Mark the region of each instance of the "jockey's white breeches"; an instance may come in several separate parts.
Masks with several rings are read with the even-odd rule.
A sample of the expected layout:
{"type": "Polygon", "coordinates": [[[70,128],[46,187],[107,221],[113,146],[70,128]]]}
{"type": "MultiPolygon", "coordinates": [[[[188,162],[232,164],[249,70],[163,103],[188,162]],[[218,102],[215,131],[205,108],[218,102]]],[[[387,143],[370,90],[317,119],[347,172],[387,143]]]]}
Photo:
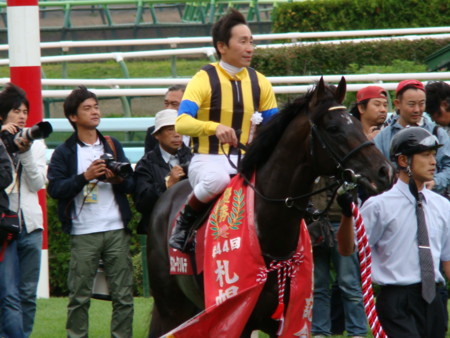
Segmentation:
{"type": "MultiPolygon", "coordinates": [[[[223,192],[230,181],[230,175],[238,173],[230,164],[225,155],[205,154],[194,154],[190,164],[188,174],[190,183],[193,188],[194,194],[200,202],[207,203],[223,192]]],[[[238,155],[230,155],[230,158],[235,165],[237,165],[238,155]]]]}

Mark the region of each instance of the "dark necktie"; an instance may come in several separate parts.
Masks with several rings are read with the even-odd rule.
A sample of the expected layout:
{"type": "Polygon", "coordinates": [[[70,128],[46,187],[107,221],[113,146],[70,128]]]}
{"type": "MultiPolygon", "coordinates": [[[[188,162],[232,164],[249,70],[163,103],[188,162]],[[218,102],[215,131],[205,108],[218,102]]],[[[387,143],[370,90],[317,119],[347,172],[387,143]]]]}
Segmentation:
{"type": "Polygon", "coordinates": [[[425,219],[422,202],[424,197],[422,193],[418,193],[418,200],[416,206],[416,211],[418,227],[417,237],[418,241],[419,253],[419,259],[421,275],[422,285],[422,296],[427,303],[431,303],[435,297],[435,281],[433,260],[429,240],[426,222],[425,219]]]}

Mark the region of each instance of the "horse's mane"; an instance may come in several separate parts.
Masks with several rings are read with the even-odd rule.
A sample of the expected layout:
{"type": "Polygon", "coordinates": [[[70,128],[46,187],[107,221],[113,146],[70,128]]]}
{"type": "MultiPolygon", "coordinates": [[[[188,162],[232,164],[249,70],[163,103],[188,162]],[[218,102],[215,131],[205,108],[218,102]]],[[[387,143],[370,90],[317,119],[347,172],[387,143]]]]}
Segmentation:
{"type": "MultiPolygon", "coordinates": [[[[282,135],[287,127],[295,117],[301,114],[308,114],[308,107],[314,93],[314,89],[310,89],[307,93],[284,106],[282,110],[271,118],[270,121],[259,127],[256,137],[248,148],[242,161],[241,162],[240,171],[245,177],[249,179],[254,171],[267,161],[276,147],[282,135]]],[[[319,120],[325,110],[317,109],[315,116],[310,116],[311,120],[315,122],[319,120]]],[[[326,87],[327,98],[332,99],[333,87],[326,87]]]]}

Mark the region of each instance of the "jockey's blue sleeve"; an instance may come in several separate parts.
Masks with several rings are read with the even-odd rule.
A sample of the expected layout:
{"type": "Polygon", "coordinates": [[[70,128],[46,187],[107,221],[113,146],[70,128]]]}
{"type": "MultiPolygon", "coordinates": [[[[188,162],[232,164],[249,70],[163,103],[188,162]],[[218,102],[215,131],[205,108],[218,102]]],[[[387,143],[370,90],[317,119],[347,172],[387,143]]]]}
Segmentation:
{"type": "Polygon", "coordinates": [[[178,116],[182,114],[187,114],[195,118],[197,117],[197,113],[199,109],[198,105],[194,102],[189,100],[183,100],[180,104],[180,106],[178,110],[178,116]]]}

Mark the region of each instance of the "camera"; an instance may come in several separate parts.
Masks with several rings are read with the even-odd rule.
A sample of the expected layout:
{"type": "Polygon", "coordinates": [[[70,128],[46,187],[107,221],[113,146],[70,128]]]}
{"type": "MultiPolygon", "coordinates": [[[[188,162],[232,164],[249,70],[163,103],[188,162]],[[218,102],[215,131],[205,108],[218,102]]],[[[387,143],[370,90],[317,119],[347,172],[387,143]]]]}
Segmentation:
{"type": "Polygon", "coordinates": [[[14,135],[6,130],[0,133],[0,136],[7,150],[11,154],[17,152],[19,149],[15,142],[15,140],[22,137],[27,139],[31,141],[38,139],[43,139],[48,137],[52,133],[53,129],[49,122],[42,121],[31,127],[27,128],[19,129],[14,135]]]}
{"type": "MultiPolygon", "coordinates": [[[[114,156],[108,153],[104,153],[100,158],[100,159],[105,161],[106,167],[110,170],[116,175],[122,178],[126,178],[133,174],[133,170],[130,163],[123,162],[119,162],[115,161],[114,156]]],[[[99,178],[100,180],[105,178],[101,177],[103,178],[99,178]]]]}

